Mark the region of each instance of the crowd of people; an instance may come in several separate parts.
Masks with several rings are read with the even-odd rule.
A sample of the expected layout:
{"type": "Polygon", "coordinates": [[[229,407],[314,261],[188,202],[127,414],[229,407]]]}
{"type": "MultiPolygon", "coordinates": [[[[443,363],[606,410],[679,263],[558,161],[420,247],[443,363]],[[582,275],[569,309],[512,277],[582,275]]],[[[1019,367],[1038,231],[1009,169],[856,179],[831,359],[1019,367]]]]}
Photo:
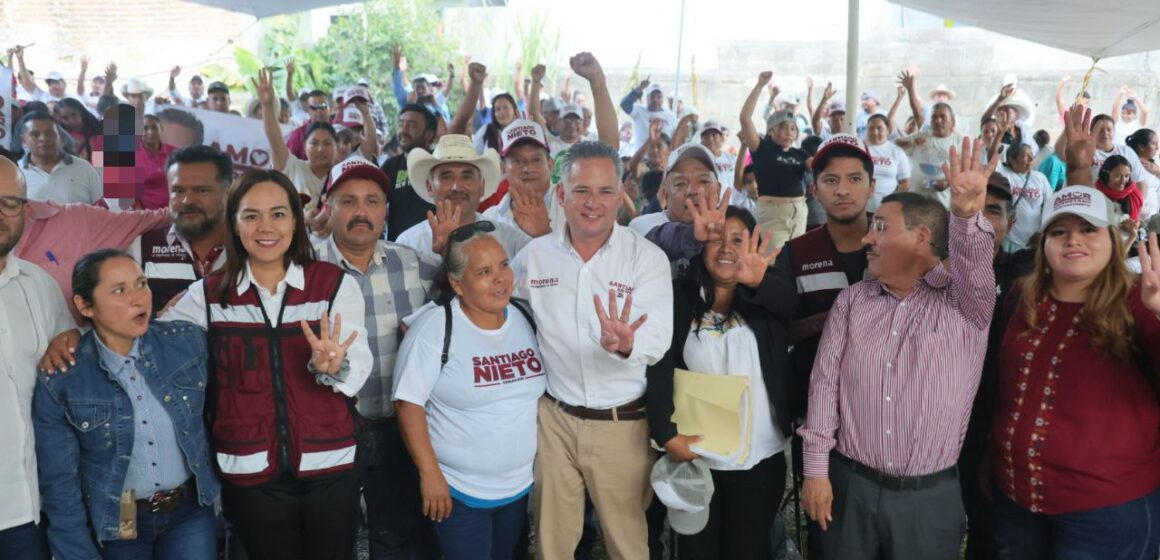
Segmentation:
{"type": "Polygon", "coordinates": [[[1160,172],[1157,137],[1141,97],[1125,85],[1109,114],[1096,114],[1085,92],[1066,107],[1062,80],[1056,100],[1063,131],[1056,140],[1027,126],[1033,100],[1014,83],[1003,83],[973,132],[956,121],[956,93],[944,83],[922,95],[914,71],[902,72],[890,107],[869,90],[852,117],[827,83],[817,100],[809,81],[804,104],[762,71],[739,108],[736,148],[721,115],[698,115],[645,78],[616,104],[599,61],[587,51],[569,58],[569,68],[591,91],[544,92],[545,65],[536,64],[512,92],[489,90],[488,68],[475,61],[442,77],[409,74],[403,49],[393,51],[392,92],[399,110],[393,131],[367,80],[337,91],[293,90],[293,64],[281,95],[268,68],[253,77],[256,97],[243,107],[225,84],[193,76],[180,92],[174,67],[165,96],[133,77],[116,90],[117,67],[86,81],[86,58],[72,94],[60,72],[47,72],[40,86],[19,47],[10,50],[20,104],[0,166],[0,360],[5,377],[0,415],[10,427],[0,439],[0,558],[351,559],[364,526],[372,559],[589,558],[596,533],[613,559],[771,559],[786,550],[774,527],[803,509],[807,559],[954,559],[964,544],[967,559],[1154,559],[1160,550],[1160,172]],[[674,419],[678,371],[741,378],[751,421],[739,461],[707,453],[674,419]],[[183,117],[183,106],[259,119],[270,149],[269,164],[242,171],[183,117]],[[184,131],[180,147],[165,142],[170,127],[184,131]]]}

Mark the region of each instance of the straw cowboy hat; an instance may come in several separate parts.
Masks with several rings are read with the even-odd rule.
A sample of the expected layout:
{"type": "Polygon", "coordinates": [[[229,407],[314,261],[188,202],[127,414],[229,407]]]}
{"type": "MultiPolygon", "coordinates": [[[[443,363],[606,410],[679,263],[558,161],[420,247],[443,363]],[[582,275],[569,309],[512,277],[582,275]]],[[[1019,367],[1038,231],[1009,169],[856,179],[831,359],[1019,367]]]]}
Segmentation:
{"type": "Polygon", "coordinates": [[[419,196],[428,202],[434,204],[432,196],[427,187],[428,177],[434,168],[441,164],[454,162],[474,165],[479,171],[483,179],[483,194],[481,199],[486,199],[497,191],[502,177],[499,156],[493,148],[486,149],[482,155],[475,151],[472,139],[465,135],[447,134],[441,137],[432,153],[420,148],[414,148],[407,156],[407,168],[412,187],[419,196]]]}
{"type": "Polygon", "coordinates": [[[929,92],[929,96],[932,98],[937,94],[946,94],[949,100],[954,100],[957,94],[944,83],[940,83],[937,87],[933,89],[929,92]]]}

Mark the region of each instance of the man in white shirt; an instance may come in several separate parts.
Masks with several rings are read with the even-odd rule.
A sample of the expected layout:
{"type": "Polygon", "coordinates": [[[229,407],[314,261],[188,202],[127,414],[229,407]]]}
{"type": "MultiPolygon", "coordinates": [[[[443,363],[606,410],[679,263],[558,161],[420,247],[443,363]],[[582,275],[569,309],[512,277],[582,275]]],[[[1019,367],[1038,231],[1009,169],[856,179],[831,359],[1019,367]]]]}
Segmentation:
{"type": "MultiPolygon", "coordinates": [[[[432,153],[418,147],[407,155],[408,172],[412,187],[419,196],[435,206],[435,211],[429,211],[426,221],[418,223],[404,231],[397,238],[395,242],[436,257],[442,254],[451,232],[460,227],[478,221],[481,217],[477,212],[480,200],[492,195],[498,187],[501,175],[498,155],[494,149],[488,149],[481,155],[475,152],[471,138],[465,135],[447,134],[440,139],[432,153]]],[[[495,224],[496,228],[493,234],[512,259],[531,238],[517,227],[501,222],[495,224]]]]}
{"type": "Polygon", "coordinates": [[[31,416],[32,395],[36,382],[37,363],[55,335],[75,326],[68,314],[63,295],[49,276],[39,267],[10,255],[22,235],[25,221],[31,213],[26,197],[26,185],[17,165],[0,157],[0,317],[5,318],[0,328],[0,426],[0,481],[0,525],[0,558],[40,559],[45,549],[43,531],[35,525],[40,519],[40,500],[31,416]]]}
{"type": "Polygon", "coordinates": [[[900,139],[895,142],[905,150],[912,164],[912,177],[909,190],[936,198],[949,208],[950,196],[947,183],[940,167],[942,163],[949,163],[949,151],[951,147],[961,146],[963,136],[955,131],[955,116],[952,108],[947,103],[936,103],[932,109],[929,130],[921,130],[909,136],[900,139]]]}
{"type": "Polygon", "coordinates": [[[24,118],[22,129],[22,140],[26,153],[19,164],[26,177],[28,198],[35,200],[53,201],[62,204],[74,202],[95,203],[104,196],[102,179],[90,163],[80,158],[65,153],[61,146],[61,140],[57,125],[51,116],[46,113],[31,113],[24,118]]]}
{"type": "Polygon", "coordinates": [[[22,46],[18,46],[9,50],[10,54],[15,54],[18,66],[18,82],[29,100],[42,102],[49,104],[58,102],[66,97],[66,82],[61,73],[56,71],[51,71],[46,74],[44,80],[49,91],[41,90],[36,84],[31,71],[27,69],[24,59],[22,46]]]}
{"type": "Polygon", "coordinates": [[[500,153],[504,178],[508,191],[497,204],[482,213],[483,218],[493,222],[500,222],[529,231],[532,237],[562,228],[565,221],[563,210],[557,199],[554,190],[550,189],[553,161],[550,156],[548,135],[540,124],[526,119],[516,119],[501,131],[502,148],[500,153]],[[522,196],[534,205],[541,199],[546,210],[547,226],[551,230],[543,230],[543,224],[533,224],[524,219],[522,200],[517,204],[512,195],[518,198],[522,196]],[[519,221],[525,221],[524,226],[519,225],[519,221]]]}
{"type": "Polygon", "coordinates": [[[566,228],[534,240],[511,262],[516,279],[515,296],[529,301],[538,329],[538,339],[547,371],[548,393],[540,402],[535,506],[540,559],[572,558],[583,524],[585,492],[592,498],[612,558],[622,560],[649,558],[645,512],[653,494],[647,480],[656,456],[648,444],[648,428],[644,412],[645,368],[659,359],[672,342],[672,287],[663,252],[634,231],[616,224],[617,210],[621,206],[620,160],[616,150],[600,143],[579,142],[567,152],[561,166],[562,182],[555,188],[566,215],[566,228]]]}
{"type": "Polygon", "coordinates": [[[673,112],[664,106],[665,97],[659,85],[653,84],[646,78],[634,89],[627,94],[620,103],[620,107],[632,118],[634,126],[633,139],[631,151],[635,152],[649,137],[649,126],[652,121],[658,119],[662,121],[662,131],[671,138],[676,128],[677,118],[673,112]],[[643,107],[636,103],[641,97],[645,97],[646,103],[643,107]]]}

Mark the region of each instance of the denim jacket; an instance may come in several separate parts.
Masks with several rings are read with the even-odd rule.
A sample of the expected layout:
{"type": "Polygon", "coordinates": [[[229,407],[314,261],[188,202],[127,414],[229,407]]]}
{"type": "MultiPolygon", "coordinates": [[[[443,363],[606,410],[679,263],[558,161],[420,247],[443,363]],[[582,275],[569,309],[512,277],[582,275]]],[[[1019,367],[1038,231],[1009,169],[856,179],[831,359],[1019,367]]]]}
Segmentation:
{"type": "MultiPolygon", "coordinates": [[[[49,518],[49,541],[56,558],[99,559],[96,541],[117,540],[121,497],[128,470],[135,432],[132,403],[113,375],[102,364],[95,331],[83,335],[76,348],[76,365],[63,374],[40,374],[33,401],[33,414],[43,511],[49,518]]],[[[195,475],[199,504],[211,505],[221,488],[215,476],[204,414],[207,378],[207,341],[204,329],[189,322],[153,322],[138,342],[140,356],[135,363],[154,394],[166,405],[177,433],[178,442],[190,471],[195,475]]]]}

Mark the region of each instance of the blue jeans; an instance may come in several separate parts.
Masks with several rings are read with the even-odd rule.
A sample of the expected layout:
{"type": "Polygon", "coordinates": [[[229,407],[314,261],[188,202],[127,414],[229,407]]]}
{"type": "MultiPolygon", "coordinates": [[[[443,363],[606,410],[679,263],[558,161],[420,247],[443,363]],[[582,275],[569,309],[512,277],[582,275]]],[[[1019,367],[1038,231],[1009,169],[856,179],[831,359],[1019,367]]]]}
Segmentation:
{"type": "Polygon", "coordinates": [[[512,560],[517,541],[527,519],[528,503],[528,495],[511,503],[497,508],[481,509],[471,507],[453,497],[452,513],[448,518],[436,525],[436,531],[446,560],[477,560],[489,558],[493,560],[512,560]],[[489,555],[480,551],[490,551],[489,555]]]}
{"type": "Polygon", "coordinates": [[[216,536],[215,532],[216,520],[213,506],[200,506],[192,492],[187,492],[180,506],[168,513],[151,513],[138,507],[137,524],[138,535],[136,539],[108,541],[102,542],[102,557],[107,560],[215,560],[217,556],[216,536]]]}
{"type": "Polygon", "coordinates": [[[47,549],[45,545],[45,535],[43,529],[31,522],[26,524],[10,528],[0,531],[0,558],[15,560],[42,560],[47,549]]]}
{"type": "Polygon", "coordinates": [[[1034,513],[1017,504],[996,488],[992,490],[996,503],[998,536],[1006,547],[1010,560],[1155,560],[1160,549],[1160,488],[1145,496],[1126,503],[1073,513],[1050,515],[1034,513]]]}

